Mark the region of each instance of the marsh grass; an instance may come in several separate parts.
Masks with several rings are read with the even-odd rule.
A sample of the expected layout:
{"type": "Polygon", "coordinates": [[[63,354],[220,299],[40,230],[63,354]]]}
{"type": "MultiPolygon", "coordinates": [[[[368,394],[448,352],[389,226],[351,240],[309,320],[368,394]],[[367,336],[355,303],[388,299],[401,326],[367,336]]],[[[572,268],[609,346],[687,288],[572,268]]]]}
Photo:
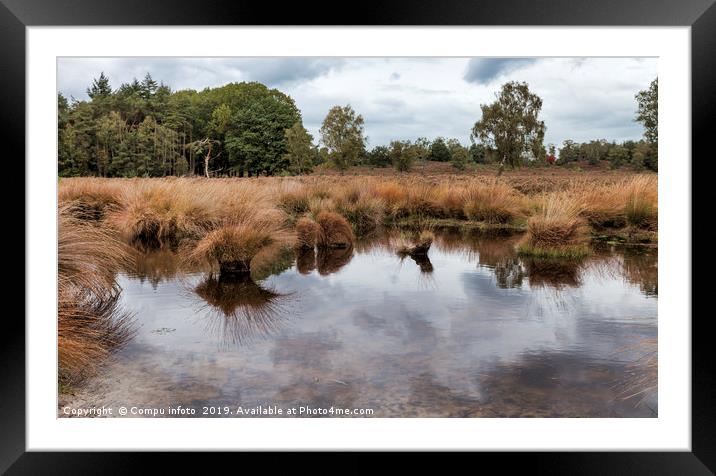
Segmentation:
{"type": "Polygon", "coordinates": [[[580,215],[583,208],[581,203],[564,193],[557,193],[546,196],[538,213],[528,219],[528,230],[522,243],[518,245],[518,252],[522,255],[540,258],[561,259],[580,259],[591,253],[588,244],[589,236],[585,221],[580,215]]]}
{"type": "Polygon", "coordinates": [[[496,181],[488,184],[476,184],[468,188],[465,192],[464,206],[463,208],[465,216],[471,220],[482,221],[490,223],[504,224],[524,215],[524,202],[519,194],[511,187],[504,183],[496,181]]]}
{"type": "Polygon", "coordinates": [[[240,179],[169,178],[165,179],[108,179],[86,178],[64,179],[60,182],[59,201],[73,207],[75,215],[83,219],[99,221],[116,230],[129,242],[146,243],[160,247],[197,239],[229,222],[235,223],[248,220],[259,210],[275,210],[284,214],[287,223],[294,224],[303,216],[317,217],[321,212],[335,212],[347,219],[357,237],[382,227],[418,217],[434,220],[447,220],[459,226],[486,228],[517,225],[540,213],[543,196],[561,192],[582,205],[580,215],[591,226],[597,228],[620,228],[627,224],[637,229],[656,230],[657,204],[657,178],[653,175],[639,175],[628,178],[571,179],[548,177],[495,178],[460,176],[435,178],[414,176],[396,177],[347,177],[343,176],[240,179]]]}
{"type": "Polygon", "coordinates": [[[428,255],[427,254],[435,238],[435,234],[430,230],[421,230],[419,233],[401,233],[394,245],[396,252],[400,257],[411,256],[411,257],[428,255]]]}
{"type": "Polygon", "coordinates": [[[160,247],[175,244],[183,238],[198,238],[216,224],[218,217],[212,213],[215,203],[212,199],[212,194],[200,189],[190,190],[183,189],[181,183],[175,180],[154,184],[140,181],[135,187],[127,187],[121,209],[108,215],[108,221],[127,241],[160,247]]]}
{"type": "Polygon", "coordinates": [[[66,386],[74,384],[95,373],[110,351],[124,344],[133,332],[131,316],[118,308],[118,300],[121,290],[117,285],[114,277],[117,269],[128,264],[129,260],[126,247],[111,234],[93,224],[78,220],[70,205],[65,204],[58,211],[58,371],[60,383],[66,386]]]}
{"type": "Polygon", "coordinates": [[[346,219],[338,213],[332,212],[320,212],[316,218],[316,221],[320,227],[320,231],[318,235],[317,244],[318,248],[347,248],[353,245],[354,240],[354,236],[350,225],[346,219]]]}
{"type": "Polygon", "coordinates": [[[625,214],[628,223],[634,226],[651,229],[655,227],[657,216],[657,209],[658,193],[656,181],[653,177],[645,176],[640,176],[630,180],[624,190],[625,198],[625,214]]]}
{"type": "Polygon", "coordinates": [[[624,400],[633,401],[637,405],[641,405],[649,395],[656,392],[658,388],[658,343],[657,339],[642,339],[641,341],[633,345],[621,349],[620,353],[635,355],[627,367],[627,376],[615,385],[619,399],[624,400]]]}
{"type": "Polygon", "coordinates": [[[234,274],[249,273],[251,269],[251,262],[263,248],[273,244],[291,244],[293,235],[272,213],[264,216],[257,216],[250,220],[234,223],[230,223],[211,231],[198,241],[194,247],[189,253],[188,260],[195,262],[204,261],[211,265],[218,265],[222,273],[234,274]]]}
{"type": "Polygon", "coordinates": [[[321,231],[320,226],[315,221],[308,217],[302,217],[297,220],[295,230],[296,228],[296,245],[298,249],[305,250],[314,249],[317,243],[318,237],[321,231]]]}
{"type": "Polygon", "coordinates": [[[109,213],[119,210],[123,200],[123,189],[115,184],[99,179],[87,178],[79,180],[63,180],[58,193],[58,203],[65,207],[66,213],[81,220],[96,221],[102,220],[109,213]]]}
{"type": "Polygon", "coordinates": [[[657,177],[650,175],[640,175],[624,179],[611,184],[598,183],[582,180],[573,182],[567,192],[576,200],[582,204],[581,214],[594,228],[621,228],[628,224],[640,228],[650,229],[655,227],[658,207],[658,188],[657,177]]]}

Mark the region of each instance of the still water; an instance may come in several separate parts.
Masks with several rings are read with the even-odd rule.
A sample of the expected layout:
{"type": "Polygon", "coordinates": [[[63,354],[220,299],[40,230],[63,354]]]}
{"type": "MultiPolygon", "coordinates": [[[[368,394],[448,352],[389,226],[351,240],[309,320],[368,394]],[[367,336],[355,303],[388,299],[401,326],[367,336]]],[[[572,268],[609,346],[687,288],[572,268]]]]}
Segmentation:
{"type": "Polygon", "coordinates": [[[513,250],[519,237],[498,237],[445,233],[439,235],[425,260],[399,259],[386,236],[357,244],[353,249],[294,257],[290,252],[257,271],[254,281],[226,282],[206,270],[183,269],[174,255],[166,250],[137,256],[136,266],[120,275],[122,307],[135,314],[136,334],[97,375],[72,394],[61,398],[60,405],[151,408],[194,408],[197,416],[246,416],[235,410],[276,409],[368,409],[377,417],[657,417],[656,379],[654,366],[657,334],[657,254],[655,249],[600,248],[578,267],[520,259],[513,250]]]}

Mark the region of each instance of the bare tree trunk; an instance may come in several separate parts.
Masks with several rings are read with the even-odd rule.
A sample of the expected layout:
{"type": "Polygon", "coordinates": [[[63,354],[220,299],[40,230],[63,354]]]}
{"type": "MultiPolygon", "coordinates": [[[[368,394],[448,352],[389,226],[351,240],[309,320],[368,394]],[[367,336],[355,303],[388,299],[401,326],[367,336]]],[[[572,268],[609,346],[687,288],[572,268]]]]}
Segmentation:
{"type": "Polygon", "coordinates": [[[211,150],[212,146],[210,141],[208,144],[208,148],[207,153],[205,157],[204,162],[205,174],[206,178],[209,178],[209,163],[211,154],[211,150]]]}
{"type": "Polygon", "coordinates": [[[503,172],[505,167],[506,157],[503,155],[498,168],[497,175],[497,176],[501,176],[503,172]]]}

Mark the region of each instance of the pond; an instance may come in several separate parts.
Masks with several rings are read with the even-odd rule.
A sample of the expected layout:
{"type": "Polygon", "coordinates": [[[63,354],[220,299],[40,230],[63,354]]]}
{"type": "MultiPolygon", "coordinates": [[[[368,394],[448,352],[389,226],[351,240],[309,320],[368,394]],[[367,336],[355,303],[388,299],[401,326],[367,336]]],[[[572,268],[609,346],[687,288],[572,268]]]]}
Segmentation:
{"type": "Polygon", "coordinates": [[[576,266],[518,258],[514,249],[519,236],[493,237],[467,233],[439,233],[426,259],[398,258],[387,235],[357,243],[353,249],[297,256],[288,252],[260,270],[254,280],[226,281],[206,270],[185,269],[170,250],[138,255],[135,267],[120,274],[121,306],[135,315],[136,332],[133,338],[106,363],[101,372],[71,394],[61,396],[57,416],[66,416],[61,408],[95,406],[164,410],[155,416],[293,416],[324,416],[345,416],[329,409],[350,409],[352,416],[395,417],[657,417],[655,369],[657,330],[657,249],[604,247],[576,266]],[[194,415],[170,413],[178,407],[194,409],[194,415]]]}

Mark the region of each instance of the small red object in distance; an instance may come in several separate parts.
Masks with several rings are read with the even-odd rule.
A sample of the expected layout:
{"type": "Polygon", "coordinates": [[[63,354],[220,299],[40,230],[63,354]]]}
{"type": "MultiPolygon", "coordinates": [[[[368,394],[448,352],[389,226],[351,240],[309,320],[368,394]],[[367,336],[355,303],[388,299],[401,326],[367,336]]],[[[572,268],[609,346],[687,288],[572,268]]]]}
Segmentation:
{"type": "Polygon", "coordinates": [[[555,163],[556,159],[557,158],[553,155],[548,155],[546,158],[547,162],[551,164],[555,163]]]}

